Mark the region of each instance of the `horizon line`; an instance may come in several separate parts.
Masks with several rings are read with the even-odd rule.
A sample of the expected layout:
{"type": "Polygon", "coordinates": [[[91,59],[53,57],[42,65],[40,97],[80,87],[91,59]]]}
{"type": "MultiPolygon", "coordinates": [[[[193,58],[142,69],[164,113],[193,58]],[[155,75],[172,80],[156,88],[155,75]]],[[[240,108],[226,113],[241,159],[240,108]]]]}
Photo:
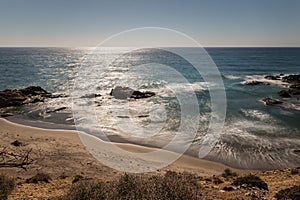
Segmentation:
{"type": "MultiPolygon", "coordinates": [[[[246,46],[229,46],[231,45],[225,46],[211,46],[207,45],[209,46],[198,46],[200,47],[194,46],[160,46],[161,49],[162,48],[200,48],[198,47],[207,48],[300,48],[300,44],[299,46],[250,46],[252,45],[246,46]]],[[[21,45],[19,46],[15,45],[1,46],[0,44],[0,48],[95,48],[98,46],[58,46],[54,45],[44,46],[37,46],[21,45]]],[[[147,47],[137,46],[103,46],[103,48],[150,48],[152,47],[151,46],[147,47]]],[[[159,46],[153,46],[152,48],[160,48],[159,47],[159,46]]]]}

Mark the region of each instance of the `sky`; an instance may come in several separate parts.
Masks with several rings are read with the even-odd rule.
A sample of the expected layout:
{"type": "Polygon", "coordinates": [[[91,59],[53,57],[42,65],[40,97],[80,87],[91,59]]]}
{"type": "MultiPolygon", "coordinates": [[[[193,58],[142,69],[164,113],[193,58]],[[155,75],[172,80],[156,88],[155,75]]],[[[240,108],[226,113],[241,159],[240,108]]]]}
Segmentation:
{"type": "MultiPolygon", "coordinates": [[[[0,0],[0,46],[62,46],[79,47],[88,46],[92,47],[109,37],[120,32],[130,29],[142,27],[160,27],[172,29],[186,34],[198,41],[202,46],[300,46],[300,0],[175,0],[110,0],[105,1],[99,0],[29,0],[0,0]]],[[[152,42],[147,36],[135,38],[144,42],[152,42]]]]}

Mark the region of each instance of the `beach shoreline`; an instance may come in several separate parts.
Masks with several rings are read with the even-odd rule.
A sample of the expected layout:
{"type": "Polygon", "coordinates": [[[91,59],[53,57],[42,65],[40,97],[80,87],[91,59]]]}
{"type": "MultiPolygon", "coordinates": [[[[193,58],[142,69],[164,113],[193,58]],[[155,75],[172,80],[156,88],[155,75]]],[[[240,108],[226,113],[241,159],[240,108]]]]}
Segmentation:
{"type": "MultiPolygon", "coordinates": [[[[18,140],[24,145],[16,148],[32,149],[33,152],[38,152],[33,163],[29,165],[26,170],[18,168],[1,168],[0,173],[2,173],[18,177],[29,177],[41,171],[57,176],[64,174],[71,176],[79,174],[86,176],[102,178],[113,177],[123,172],[112,169],[104,165],[97,160],[86,150],[79,137],[77,131],[73,130],[69,130],[45,129],[18,124],[11,122],[4,118],[0,118],[1,136],[2,140],[1,141],[0,146],[5,147],[10,146],[13,141],[18,140]]],[[[170,165],[154,173],[162,173],[169,170],[176,171],[183,171],[195,173],[202,176],[220,175],[226,168],[231,168],[223,164],[206,160],[200,159],[186,155],[182,155],[179,159],[170,165]]],[[[133,144],[123,143],[114,143],[126,151],[144,153],[144,152],[155,151],[156,149],[133,144]]],[[[251,171],[249,170],[232,169],[241,173],[251,171]]],[[[169,152],[170,154],[174,154],[174,152],[169,152]]],[[[113,157],[118,155],[109,155],[113,157]]]]}

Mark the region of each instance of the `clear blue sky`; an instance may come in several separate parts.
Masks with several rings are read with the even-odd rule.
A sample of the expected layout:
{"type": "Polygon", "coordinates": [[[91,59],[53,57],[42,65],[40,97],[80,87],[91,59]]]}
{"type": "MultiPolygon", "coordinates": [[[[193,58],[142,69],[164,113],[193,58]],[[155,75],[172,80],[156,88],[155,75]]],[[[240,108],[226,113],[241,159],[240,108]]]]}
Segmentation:
{"type": "Polygon", "coordinates": [[[300,0],[193,0],[189,1],[181,0],[113,0],[109,1],[95,0],[26,0],[0,0],[0,46],[94,46],[111,35],[127,29],[148,26],[156,26],[174,29],[189,35],[205,46],[300,46],[300,0]]]}

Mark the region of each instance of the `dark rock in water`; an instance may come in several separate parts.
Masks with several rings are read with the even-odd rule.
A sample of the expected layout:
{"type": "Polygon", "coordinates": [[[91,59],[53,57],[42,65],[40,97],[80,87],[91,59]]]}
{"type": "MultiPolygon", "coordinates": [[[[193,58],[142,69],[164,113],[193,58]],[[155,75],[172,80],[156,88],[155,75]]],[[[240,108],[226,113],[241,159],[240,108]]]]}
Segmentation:
{"type": "Polygon", "coordinates": [[[270,84],[265,82],[259,81],[247,81],[243,84],[248,85],[270,85],[270,84]]]}
{"type": "Polygon", "coordinates": [[[110,95],[114,96],[116,99],[120,99],[135,98],[133,99],[147,98],[151,97],[155,95],[155,93],[153,92],[148,91],[144,92],[134,90],[128,87],[124,87],[118,86],[111,90],[110,95]]]}
{"type": "Polygon", "coordinates": [[[15,116],[11,113],[3,113],[2,112],[1,117],[5,117],[3,118],[13,116],[15,116]]]}
{"type": "Polygon", "coordinates": [[[282,90],[277,93],[277,94],[282,97],[287,98],[291,97],[291,96],[288,91],[284,90],[282,90]]]}
{"type": "Polygon", "coordinates": [[[20,89],[19,91],[20,91],[25,95],[36,95],[51,94],[49,93],[42,88],[38,86],[30,86],[24,89],[20,89]]]}
{"type": "Polygon", "coordinates": [[[24,145],[23,144],[23,143],[17,140],[15,140],[15,141],[10,144],[17,147],[24,145]]]}
{"type": "Polygon", "coordinates": [[[51,98],[53,95],[49,93],[40,87],[38,86],[31,86],[24,89],[9,89],[2,91],[0,91],[0,108],[3,108],[13,106],[19,106],[30,103],[43,102],[45,98],[51,98]]]}
{"type": "Polygon", "coordinates": [[[300,95],[300,89],[295,89],[291,88],[293,89],[289,89],[288,92],[293,95],[300,95]]]}
{"type": "Polygon", "coordinates": [[[23,103],[27,98],[28,97],[24,96],[22,92],[18,90],[5,90],[0,92],[0,108],[12,106],[19,106],[23,104],[23,103]]]}
{"type": "Polygon", "coordinates": [[[300,90],[300,84],[293,84],[288,87],[290,88],[296,89],[300,90]]]}
{"type": "Polygon", "coordinates": [[[81,97],[82,98],[91,98],[100,97],[103,95],[99,94],[88,94],[81,97]]]}
{"type": "Polygon", "coordinates": [[[46,111],[46,113],[57,112],[63,110],[64,110],[68,107],[62,107],[55,109],[46,111]]]}
{"type": "Polygon", "coordinates": [[[261,100],[266,104],[264,105],[276,105],[281,104],[284,102],[275,99],[269,98],[265,98],[261,100]]]}
{"type": "Polygon", "coordinates": [[[275,76],[273,75],[268,75],[264,77],[265,79],[272,80],[280,80],[280,76],[276,75],[275,76]]]}
{"type": "Polygon", "coordinates": [[[296,75],[292,75],[284,76],[282,79],[283,82],[285,82],[293,84],[300,84],[300,74],[296,75]]]}

